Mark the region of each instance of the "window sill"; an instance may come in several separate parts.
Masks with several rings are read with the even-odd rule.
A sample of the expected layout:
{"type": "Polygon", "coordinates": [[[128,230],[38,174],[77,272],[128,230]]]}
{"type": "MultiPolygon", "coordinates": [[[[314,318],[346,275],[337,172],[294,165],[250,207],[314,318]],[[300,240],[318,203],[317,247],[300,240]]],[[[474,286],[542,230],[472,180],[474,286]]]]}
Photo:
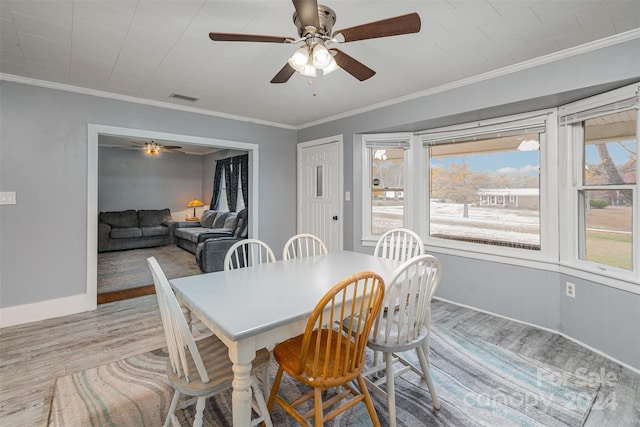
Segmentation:
{"type": "MultiPolygon", "coordinates": [[[[516,251],[519,253],[504,254],[479,252],[475,250],[447,247],[427,242],[425,246],[425,251],[467,258],[536,269],[564,274],[590,281],[606,286],[640,295],[640,285],[631,272],[623,278],[614,272],[600,270],[595,267],[590,267],[565,263],[560,263],[556,260],[551,260],[540,258],[534,260],[530,251],[516,251]]],[[[360,241],[364,247],[374,247],[378,239],[364,238],[360,241]]]]}

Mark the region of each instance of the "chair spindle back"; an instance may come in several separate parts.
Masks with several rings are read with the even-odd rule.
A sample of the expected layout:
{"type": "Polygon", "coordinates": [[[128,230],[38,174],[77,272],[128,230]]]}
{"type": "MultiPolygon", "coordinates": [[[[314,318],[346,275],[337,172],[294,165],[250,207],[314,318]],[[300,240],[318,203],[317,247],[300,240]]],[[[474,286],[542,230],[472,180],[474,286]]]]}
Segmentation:
{"type": "Polygon", "coordinates": [[[410,343],[424,336],[430,325],[430,303],[440,281],[441,271],[441,265],[438,259],[430,255],[421,255],[404,262],[396,271],[386,290],[383,306],[387,308],[385,322],[381,313],[374,323],[371,341],[376,342],[399,345],[410,343]]]}
{"type": "Polygon", "coordinates": [[[327,248],[320,238],[312,234],[302,233],[294,236],[289,239],[284,246],[282,258],[284,260],[327,254],[328,252],[327,248]]]}
{"type": "Polygon", "coordinates": [[[200,377],[201,381],[205,383],[209,382],[209,377],[193,337],[176,298],[165,275],[155,257],[149,257],[147,261],[152,274],[159,306],[171,365],[174,373],[187,379],[187,383],[195,373],[200,377]],[[187,350],[195,364],[197,372],[189,372],[187,350]]]}
{"type": "Polygon", "coordinates": [[[265,263],[276,262],[275,256],[271,248],[263,241],[256,239],[245,239],[236,243],[230,247],[225,256],[224,263],[224,270],[226,271],[265,263]]]}
{"type": "Polygon", "coordinates": [[[423,243],[418,234],[410,230],[403,228],[397,228],[385,232],[380,238],[377,243],[373,255],[385,258],[400,261],[405,261],[416,256],[424,254],[423,243]]]}
{"type": "Polygon", "coordinates": [[[331,387],[338,383],[344,383],[344,377],[356,378],[364,366],[364,352],[373,322],[379,312],[384,296],[384,282],[380,276],[372,272],[362,272],[344,279],[333,287],[318,303],[310,316],[304,334],[299,361],[299,374],[306,370],[305,375],[322,379],[326,387],[331,387]]]}

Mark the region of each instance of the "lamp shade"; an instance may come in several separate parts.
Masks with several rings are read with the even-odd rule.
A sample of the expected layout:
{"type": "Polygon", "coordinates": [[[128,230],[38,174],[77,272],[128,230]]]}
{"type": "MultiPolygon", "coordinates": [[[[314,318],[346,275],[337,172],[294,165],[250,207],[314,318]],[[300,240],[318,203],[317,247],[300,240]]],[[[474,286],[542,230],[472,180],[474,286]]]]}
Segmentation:
{"type": "Polygon", "coordinates": [[[188,203],[187,207],[197,207],[204,206],[204,203],[201,201],[197,199],[193,199],[188,203]]]}
{"type": "Polygon", "coordinates": [[[291,58],[289,58],[288,62],[290,66],[299,72],[301,72],[309,61],[309,53],[308,48],[304,47],[299,47],[294,53],[291,58]]]}
{"type": "MultiPolygon", "coordinates": [[[[193,199],[188,203],[187,207],[193,207],[193,216],[195,219],[196,215],[196,207],[199,207],[204,206],[204,203],[201,201],[197,199],[193,199]]],[[[189,217],[187,214],[187,219],[189,219],[189,217]]]]}
{"type": "Polygon", "coordinates": [[[324,68],[328,66],[333,58],[326,47],[322,43],[318,43],[313,49],[313,65],[317,68],[324,68]]]}

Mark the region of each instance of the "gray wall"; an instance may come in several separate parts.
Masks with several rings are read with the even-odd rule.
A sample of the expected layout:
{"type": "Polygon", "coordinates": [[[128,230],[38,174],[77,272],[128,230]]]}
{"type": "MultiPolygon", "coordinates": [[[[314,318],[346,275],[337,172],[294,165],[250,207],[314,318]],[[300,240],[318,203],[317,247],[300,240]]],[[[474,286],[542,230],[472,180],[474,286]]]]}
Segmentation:
{"type": "MultiPolygon", "coordinates": [[[[158,156],[148,156],[141,150],[134,150],[114,148],[100,148],[98,155],[98,211],[117,211],[129,209],[162,209],[167,208],[171,210],[173,219],[183,219],[187,212],[193,214],[193,209],[186,207],[187,203],[195,198],[202,200],[203,190],[203,182],[204,156],[170,153],[163,153],[158,156]]],[[[198,208],[199,212],[204,208],[198,208]]]]}
{"type": "MultiPolygon", "coordinates": [[[[344,248],[371,253],[373,248],[361,244],[362,216],[361,193],[362,183],[361,134],[385,132],[410,132],[557,106],[640,80],[640,40],[636,39],[535,67],[387,107],[299,130],[297,139],[302,142],[339,134],[343,135],[345,151],[345,190],[352,193],[351,201],[344,201],[345,235],[344,248]]],[[[444,272],[437,296],[459,303],[562,332],[640,370],[640,335],[637,330],[640,319],[640,295],[553,272],[435,253],[444,263],[444,272]],[[577,284],[577,296],[573,301],[564,296],[564,287],[567,280],[577,284]]]]}
{"type": "Polygon", "coordinates": [[[287,238],[296,232],[296,170],[296,132],[292,130],[84,95],[4,81],[0,81],[0,191],[17,191],[17,205],[0,206],[0,307],[5,308],[86,293],[87,221],[87,127],[89,123],[259,144],[259,181],[263,184],[259,194],[260,213],[259,222],[259,237],[275,248],[282,247],[287,238]]]}

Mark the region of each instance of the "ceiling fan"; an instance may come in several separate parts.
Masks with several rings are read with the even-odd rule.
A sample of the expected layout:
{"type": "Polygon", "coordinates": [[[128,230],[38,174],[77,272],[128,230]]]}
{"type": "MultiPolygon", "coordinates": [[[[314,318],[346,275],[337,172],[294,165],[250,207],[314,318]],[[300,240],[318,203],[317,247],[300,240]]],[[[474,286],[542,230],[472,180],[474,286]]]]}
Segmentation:
{"type": "Polygon", "coordinates": [[[337,48],[326,48],[333,43],[343,43],[419,32],[421,27],[420,16],[416,13],[412,13],[343,29],[333,32],[333,26],[336,21],[336,14],[330,7],[318,5],[316,0],[292,0],[295,8],[293,20],[298,30],[299,39],[277,36],[210,32],[209,37],[215,41],[226,41],[259,42],[292,44],[302,43],[285,65],[272,79],[270,83],[285,83],[297,71],[307,77],[316,77],[316,69],[321,69],[326,76],[340,67],[359,80],[364,81],[376,74],[373,70],[337,48]]]}
{"type": "Polygon", "coordinates": [[[161,144],[156,141],[152,140],[148,141],[134,140],[133,139],[127,142],[131,145],[122,147],[120,148],[142,150],[146,154],[151,156],[160,154],[162,152],[181,154],[184,154],[184,152],[179,150],[183,147],[182,146],[174,145],[165,145],[161,144]]]}

